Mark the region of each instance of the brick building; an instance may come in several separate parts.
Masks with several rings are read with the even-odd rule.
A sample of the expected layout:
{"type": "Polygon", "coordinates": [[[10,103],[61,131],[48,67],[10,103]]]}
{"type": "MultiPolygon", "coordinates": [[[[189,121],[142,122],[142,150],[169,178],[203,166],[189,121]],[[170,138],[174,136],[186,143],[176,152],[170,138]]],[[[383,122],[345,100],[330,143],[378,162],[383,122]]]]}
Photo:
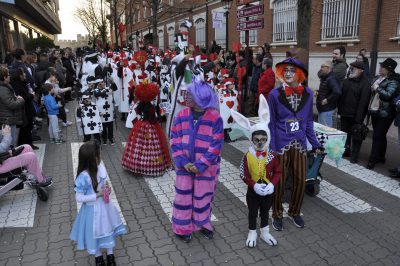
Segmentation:
{"type": "Polygon", "coordinates": [[[25,48],[25,44],[27,40],[41,36],[45,36],[53,40],[55,34],[61,34],[61,24],[58,13],[59,7],[59,0],[0,0],[0,62],[2,62],[5,56],[6,52],[19,48],[25,48]]]}
{"type": "MultiPolygon", "coordinates": [[[[378,62],[382,61],[387,57],[392,57],[400,64],[400,0],[384,0],[378,1],[366,0],[311,0],[312,11],[310,32],[309,61],[310,85],[315,88],[318,84],[317,72],[322,61],[331,59],[331,53],[334,48],[343,44],[347,50],[347,59],[348,63],[352,62],[361,48],[366,48],[369,53],[373,48],[373,40],[377,37],[378,62]],[[380,20],[378,34],[375,33],[376,20],[380,20]],[[381,11],[377,12],[379,2],[382,2],[381,11]]],[[[192,19],[193,27],[189,33],[191,43],[201,46],[205,46],[213,40],[223,47],[226,47],[226,10],[222,0],[163,0],[161,7],[158,11],[157,35],[158,47],[162,49],[174,46],[174,35],[179,29],[180,22],[184,19],[192,19]],[[219,12],[223,13],[222,26],[218,29],[213,29],[213,16],[219,12]]],[[[266,0],[262,1],[252,1],[252,5],[264,4],[264,15],[257,17],[264,19],[264,29],[249,31],[250,47],[255,47],[266,42],[270,43],[272,47],[271,51],[276,63],[284,58],[287,50],[296,46],[297,0],[266,0]]],[[[151,17],[153,11],[144,3],[140,4],[134,1],[130,1],[133,6],[134,14],[131,21],[127,21],[127,35],[134,47],[144,43],[144,38],[152,35],[151,17]]],[[[238,32],[236,28],[237,22],[236,11],[244,6],[237,6],[237,0],[234,0],[229,10],[228,21],[228,46],[235,42],[244,43],[244,32],[238,32]]],[[[396,71],[400,72],[400,65],[396,71]]]]}

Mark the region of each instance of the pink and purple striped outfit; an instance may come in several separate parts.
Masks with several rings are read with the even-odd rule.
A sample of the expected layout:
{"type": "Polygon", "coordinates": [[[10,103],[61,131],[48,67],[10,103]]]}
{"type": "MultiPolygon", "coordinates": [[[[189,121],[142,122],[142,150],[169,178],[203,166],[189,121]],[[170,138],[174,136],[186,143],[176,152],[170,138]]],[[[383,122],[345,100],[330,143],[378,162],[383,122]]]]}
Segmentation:
{"type": "Polygon", "coordinates": [[[171,147],[176,168],[175,198],[173,206],[173,212],[172,221],[174,233],[181,235],[189,234],[202,228],[213,230],[210,219],[212,210],[211,205],[214,197],[218,176],[220,171],[221,151],[224,139],[223,122],[218,111],[211,108],[207,109],[195,124],[190,108],[185,108],[179,112],[175,119],[171,132],[171,147]],[[198,175],[186,171],[183,167],[188,163],[193,163],[199,171],[198,175]]]}

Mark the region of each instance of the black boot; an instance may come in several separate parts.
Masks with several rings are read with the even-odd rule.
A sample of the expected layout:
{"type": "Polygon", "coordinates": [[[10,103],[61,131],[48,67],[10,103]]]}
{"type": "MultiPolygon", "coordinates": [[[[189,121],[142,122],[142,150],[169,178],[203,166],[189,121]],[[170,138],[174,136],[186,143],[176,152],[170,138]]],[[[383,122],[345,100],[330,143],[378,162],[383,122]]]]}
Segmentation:
{"type": "Polygon", "coordinates": [[[103,258],[103,256],[97,256],[99,257],[95,257],[96,266],[106,266],[105,262],[103,258]]]}
{"type": "Polygon", "coordinates": [[[358,163],[358,157],[359,153],[355,152],[352,152],[351,155],[350,162],[353,163],[358,163]]]}
{"type": "Polygon", "coordinates": [[[115,258],[113,254],[109,254],[108,256],[107,254],[107,266],[114,266],[116,265],[115,260],[115,258]]]}

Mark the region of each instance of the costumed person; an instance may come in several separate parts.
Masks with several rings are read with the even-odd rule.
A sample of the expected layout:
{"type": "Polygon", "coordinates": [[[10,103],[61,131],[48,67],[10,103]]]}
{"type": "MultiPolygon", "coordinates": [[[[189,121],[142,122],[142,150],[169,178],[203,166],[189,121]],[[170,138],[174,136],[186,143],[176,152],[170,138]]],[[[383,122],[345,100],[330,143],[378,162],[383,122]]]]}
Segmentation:
{"type": "Polygon", "coordinates": [[[77,175],[75,182],[76,201],[82,205],[75,219],[70,236],[70,239],[76,242],[77,250],[86,250],[90,255],[94,255],[96,265],[106,265],[102,253],[101,249],[106,249],[107,253],[107,265],[116,265],[113,250],[116,244],[115,238],[126,233],[126,229],[121,219],[118,211],[108,197],[111,192],[111,188],[107,182],[108,177],[106,169],[100,155],[100,146],[94,142],[87,142],[82,145],[79,150],[79,161],[77,175]]]}
{"type": "Polygon", "coordinates": [[[176,172],[175,195],[172,219],[173,231],[177,236],[185,242],[189,242],[192,237],[192,232],[200,230],[203,235],[209,239],[213,239],[213,229],[211,223],[211,205],[213,200],[220,168],[221,156],[221,151],[224,138],[223,123],[222,119],[217,110],[217,99],[216,95],[210,86],[203,81],[194,80],[192,84],[188,87],[188,92],[186,95],[186,102],[188,107],[180,111],[177,115],[174,121],[171,132],[171,148],[176,172]]]}
{"type": "Polygon", "coordinates": [[[166,57],[162,61],[160,72],[159,84],[160,88],[160,101],[163,102],[167,102],[170,97],[170,92],[171,78],[170,67],[171,63],[170,59],[166,57]]]}
{"type": "Polygon", "coordinates": [[[171,164],[168,146],[157,115],[156,108],[151,102],[158,96],[159,89],[156,83],[148,83],[146,79],[145,81],[135,87],[135,97],[137,98],[138,102],[136,109],[138,115],[137,120],[133,122],[133,127],[130,133],[123,153],[122,162],[122,166],[125,170],[129,170],[136,176],[162,176],[171,164]]]}
{"type": "MultiPolygon", "coordinates": [[[[81,125],[84,137],[84,142],[90,141],[92,136],[101,144],[100,135],[102,131],[102,124],[100,115],[96,104],[92,103],[92,97],[93,93],[92,90],[88,89],[83,94],[81,98],[81,103],[80,103],[76,113],[77,117],[81,119],[81,125]]],[[[98,80],[88,81],[91,82],[101,82],[98,80]]]]}
{"type": "MultiPolygon", "coordinates": [[[[94,90],[94,95],[96,98],[96,105],[99,112],[102,124],[102,135],[103,145],[107,145],[107,139],[111,145],[114,145],[114,134],[113,130],[114,124],[114,103],[113,92],[112,88],[116,88],[116,86],[107,87],[103,79],[97,85],[97,86],[94,90]]],[[[96,79],[100,79],[103,77],[99,77],[96,79]]]]}
{"type": "Polygon", "coordinates": [[[270,233],[268,222],[269,215],[269,211],[272,205],[274,189],[279,182],[281,174],[281,167],[277,155],[270,149],[269,145],[271,140],[270,136],[269,123],[270,119],[269,114],[269,108],[266,100],[263,95],[259,95],[259,107],[258,111],[260,122],[252,126],[247,118],[235,111],[231,111],[233,117],[236,122],[250,133],[249,139],[252,143],[248,151],[243,157],[240,166],[240,176],[244,182],[249,186],[246,195],[246,201],[249,212],[248,216],[249,224],[249,231],[245,246],[252,248],[256,246],[257,236],[257,218],[259,213],[261,218],[261,224],[260,229],[261,233],[260,237],[269,245],[273,246],[277,245],[277,241],[270,233]]]}
{"type": "Polygon", "coordinates": [[[83,59],[83,62],[81,68],[81,73],[79,74],[80,80],[80,84],[82,85],[81,92],[83,92],[87,90],[89,86],[88,85],[87,78],[90,76],[97,76],[101,74],[102,72],[102,67],[99,65],[98,60],[98,53],[93,51],[88,51],[90,52],[87,52],[83,59]]]}
{"type": "Polygon", "coordinates": [[[280,163],[282,167],[282,175],[278,186],[275,187],[275,191],[273,205],[273,228],[279,231],[283,230],[283,210],[282,201],[287,175],[293,176],[293,183],[288,213],[289,217],[297,227],[304,228],[304,221],[300,214],[302,204],[306,185],[305,179],[307,168],[307,138],[313,148],[317,153],[321,153],[321,144],[317,139],[314,131],[313,112],[313,90],[301,84],[306,80],[307,71],[303,63],[295,58],[288,58],[276,65],[276,74],[283,84],[270,92],[268,102],[270,109],[270,122],[269,126],[271,134],[271,149],[279,155],[280,163]]]}

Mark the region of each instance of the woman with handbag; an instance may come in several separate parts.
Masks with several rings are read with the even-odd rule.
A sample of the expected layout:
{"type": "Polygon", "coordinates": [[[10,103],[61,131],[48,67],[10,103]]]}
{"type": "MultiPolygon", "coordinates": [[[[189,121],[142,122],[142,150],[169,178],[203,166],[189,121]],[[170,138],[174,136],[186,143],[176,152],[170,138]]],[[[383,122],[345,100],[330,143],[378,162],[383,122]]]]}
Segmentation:
{"type": "Polygon", "coordinates": [[[396,96],[400,80],[400,75],[395,73],[395,69],[397,65],[396,61],[388,57],[386,60],[380,63],[379,75],[373,80],[371,88],[373,96],[370,103],[369,112],[371,116],[373,129],[373,139],[371,151],[368,163],[366,167],[368,169],[373,169],[376,163],[385,163],[385,157],[387,145],[387,140],[386,136],[395,116],[395,109],[392,103],[393,98],[396,96]]]}
{"type": "Polygon", "coordinates": [[[343,81],[342,92],[338,102],[338,112],[340,116],[341,126],[341,130],[347,133],[347,137],[343,157],[351,157],[351,163],[357,163],[362,141],[365,137],[362,131],[365,128],[363,124],[367,112],[371,94],[367,77],[363,74],[364,68],[364,63],[357,61],[350,64],[349,73],[349,77],[343,81]]]}

